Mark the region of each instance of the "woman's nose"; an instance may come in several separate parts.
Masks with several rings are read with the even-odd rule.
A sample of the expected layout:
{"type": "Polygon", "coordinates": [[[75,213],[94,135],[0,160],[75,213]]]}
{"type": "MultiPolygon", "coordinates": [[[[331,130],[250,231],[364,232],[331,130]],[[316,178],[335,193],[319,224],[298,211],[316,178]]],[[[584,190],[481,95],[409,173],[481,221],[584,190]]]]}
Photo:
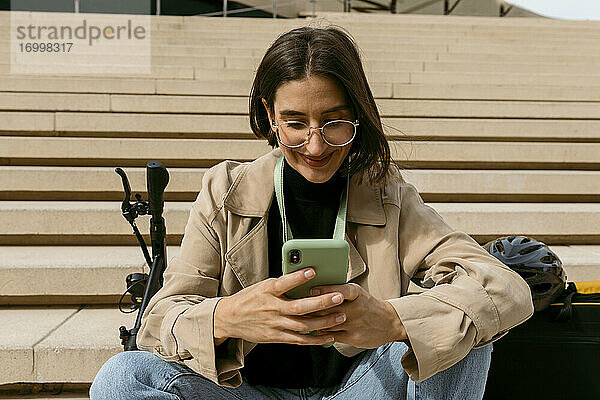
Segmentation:
{"type": "Polygon", "coordinates": [[[308,142],[306,144],[306,149],[308,152],[310,154],[317,157],[325,152],[328,146],[323,140],[321,135],[321,131],[317,128],[310,128],[310,134],[308,142]]]}

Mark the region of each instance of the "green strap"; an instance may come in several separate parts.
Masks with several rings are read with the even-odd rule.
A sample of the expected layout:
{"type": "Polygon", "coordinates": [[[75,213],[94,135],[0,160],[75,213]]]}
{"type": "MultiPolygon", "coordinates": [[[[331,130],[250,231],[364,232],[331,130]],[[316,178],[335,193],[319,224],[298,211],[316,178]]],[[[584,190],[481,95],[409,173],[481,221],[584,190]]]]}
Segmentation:
{"type": "MultiPolygon", "coordinates": [[[[286,218],[283,187],[283,176],[284,156],[282,155],[275,166],[274,179],[275,192],[280,212],[283,228],[283,242],[293,239],[292,233],[286,218]]],[[[342,193],[339,207],[336,219],[336,223],[333,236],[333,239],[345,239],[346,216],[347,208],[347,200],[349,188],[349,175],[348,175],[345,189],[342,193]]]]}

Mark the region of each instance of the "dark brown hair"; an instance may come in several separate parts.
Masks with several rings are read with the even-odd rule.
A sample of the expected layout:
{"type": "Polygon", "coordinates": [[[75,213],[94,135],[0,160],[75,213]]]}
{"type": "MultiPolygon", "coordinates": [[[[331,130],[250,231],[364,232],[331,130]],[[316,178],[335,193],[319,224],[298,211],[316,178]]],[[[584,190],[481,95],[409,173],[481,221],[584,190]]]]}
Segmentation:
{"type": "MultiPolygon", "coordinates": [[[[358,130],[349,153],[351,158],[349,174],[359,173],[359,183],[363,180],[366,171],[371,182],[385,183],[390,164],[395,164],[391,157],[389,145],[385,136],[377,107],[365,75],[358,50],[354,41],[350,35],[338,27],[317,28],[309,27],[301,27],[290,31],[278,37],[266,52],[257,70],[250,95],[249,113],[251,129],[257,137],[267,139],[271,147],[278,146],[275,134],[272,130],[267,113],[262,102],[263,97],[272,111],[277,87],[286,82],[304,79],[312,75],[319,75],[334,79],[345,92],[345,96],[349,100],[353,110],[354,118],[359,120],[358,130]]],[[[346,159],[340,172],[345,171],[347,166],[346,159]]]]}

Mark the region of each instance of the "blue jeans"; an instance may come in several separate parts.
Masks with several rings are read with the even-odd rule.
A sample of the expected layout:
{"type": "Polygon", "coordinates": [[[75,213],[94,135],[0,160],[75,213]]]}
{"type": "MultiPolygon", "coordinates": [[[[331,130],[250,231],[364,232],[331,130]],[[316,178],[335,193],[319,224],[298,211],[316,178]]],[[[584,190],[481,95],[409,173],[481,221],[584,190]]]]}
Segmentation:
{"type": "Polygon", "coordinates": [[[471,351],[466,357],[456,364],[419,383],[412,381],[401,367],[400,359],[408,348],[403,342],[392,342],[383,345],[376,349],[364,351],[355,361],[341,384],[334,387],[322,388],[284,389],[268,387],[259,385],[251,386],[245,381],[237,388],[222,387],[196,373],[185,366],[164,361],[150,352],[140,351],[122,352],[110,358],[102,367],[95,378],[90,390],[90,400],[101,400],[138,399],[159,400],[204,399],[209,400],[236,399],[280,399],[285,400],[292,399],[347,400],[368,399],[372,400],[385,399],[429,400],[438,399],[448,400],[457,399],[463,400],[482,399],[491,359],[492,344],[471,351]]]}

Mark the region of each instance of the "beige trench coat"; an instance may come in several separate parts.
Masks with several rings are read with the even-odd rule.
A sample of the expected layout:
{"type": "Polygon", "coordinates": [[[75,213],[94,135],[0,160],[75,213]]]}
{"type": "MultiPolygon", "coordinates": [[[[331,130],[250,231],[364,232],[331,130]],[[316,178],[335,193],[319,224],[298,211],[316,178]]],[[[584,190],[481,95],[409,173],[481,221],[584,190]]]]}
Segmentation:
{"type": "MultiPolygon", "coordinates": [[[[368,184],[366,178],[360,186],[354,176],[350,181],[346,235],[350,248],[348,280],[359,284],[375,297],[390,301],[405,327],[411,346],[400,362],[412,380],[421,381],[457,363],[474,347],[481,347],[501,337],[511,328],[523,322],[533,314],[533,305],[529,287],[521,277],[490,255],[471,237],[448,226],[434,209],[424,204],[414,186],[401,180],[392,180],[384,187],[368,184]],[[407,294],[410,279],[426,289],[420,294],[407,294]]],[[[191,210],[179,256],[170,262],[164,276],[164,285],[152,299],[144,315],[136,343],[140,349],[152,351],[163,359],[182,363],[219,385],[234,387],[240,385],[244,357],[256,344],[232,337],[216,348],[213,339],[213,312],[219,299],[268,278],[267,214],[274,197],[273,173],[281,152],[277,147],[269,153],[251,162],[224,161],[208,170],[203,177],[201,190],[191,210]]],[[[336,342],[334,347],[344,356],[351,356],[365,350],[336,342]]]]}

